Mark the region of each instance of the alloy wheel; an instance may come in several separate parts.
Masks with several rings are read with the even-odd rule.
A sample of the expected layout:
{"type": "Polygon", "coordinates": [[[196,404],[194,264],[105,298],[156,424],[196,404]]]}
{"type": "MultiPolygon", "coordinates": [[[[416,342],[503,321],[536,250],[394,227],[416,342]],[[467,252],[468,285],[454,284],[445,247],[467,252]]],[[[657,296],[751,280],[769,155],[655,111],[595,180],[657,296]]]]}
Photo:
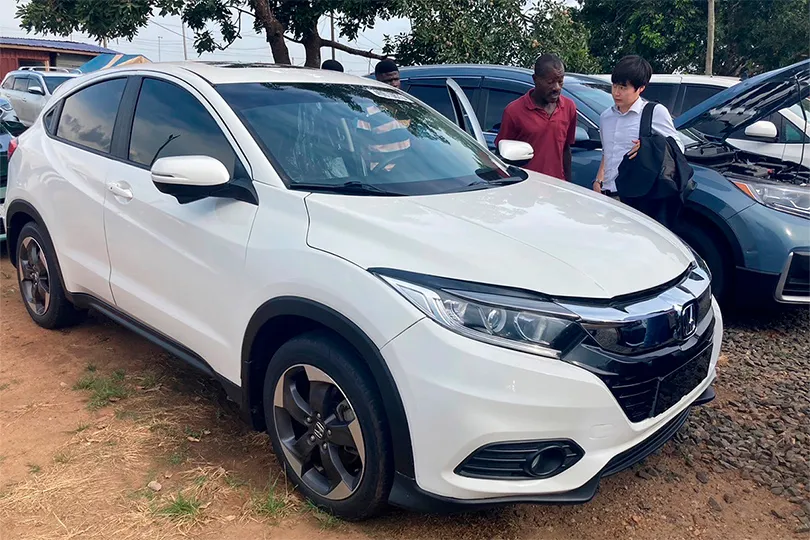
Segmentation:
{"type": "Polygon", "coordinates": [[[30,309],[38,315],[44,315],[47,311],[50,304],[50,278],[48,264],[41,246],[35,239],[29,236],[22,241],[18,258],[18,273],[23,297],[30,309]]]}
{"type": "Polygon", "coordinates": [[[274,394],[274,416],[276,433],[286,459],[293,470],[305,485],[318,494],[329,500],[344,500],[356,491],[362,479],[366,457],[362,431],[354,410],[343,392],[332,378],[320,369],[309,365],[296,365],[287,369],[277,382],[274,394]]]}

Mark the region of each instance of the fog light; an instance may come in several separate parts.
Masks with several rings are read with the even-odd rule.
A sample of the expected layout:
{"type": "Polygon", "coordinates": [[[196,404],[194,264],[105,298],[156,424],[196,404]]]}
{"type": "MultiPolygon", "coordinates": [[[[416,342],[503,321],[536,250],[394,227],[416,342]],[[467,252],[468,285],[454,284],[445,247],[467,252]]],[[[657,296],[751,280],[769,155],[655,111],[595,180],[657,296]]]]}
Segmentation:
{"type": "Polygon", "coordinates": [[[465,477],[493,479],[545,479],[559,474],[571,467],[581,459],[585,452],[572,440],[542,440],[540,441],[527,441],[496,443],[483,446],[471,454],[455,469],[455,473],[465,477]]]}
{"type": "Polygon", "coordinates": [[[536,454],[527,461],[527,472],[533,476],[540,478],[544,478],[552,476],[559,472],[565,466],[566,458],[566,454],[565,449],[559,446],[553,446],[545,448],[536,454]]]}

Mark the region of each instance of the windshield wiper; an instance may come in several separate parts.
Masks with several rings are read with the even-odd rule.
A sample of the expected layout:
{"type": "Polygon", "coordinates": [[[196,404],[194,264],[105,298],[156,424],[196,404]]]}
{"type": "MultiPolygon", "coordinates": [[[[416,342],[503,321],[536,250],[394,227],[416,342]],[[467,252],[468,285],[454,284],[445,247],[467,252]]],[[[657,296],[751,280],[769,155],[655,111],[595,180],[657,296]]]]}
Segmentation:
{"type": "Polygon", "coordinates": [[[310,183],[294,182],[290,184],[290,188],[300,190],[334,193],[364,194],[390,196],[401,196],[404,194],[388,191],[374,185],[357,181],[350,181],[340,184],[330,184],[310,183]]]}

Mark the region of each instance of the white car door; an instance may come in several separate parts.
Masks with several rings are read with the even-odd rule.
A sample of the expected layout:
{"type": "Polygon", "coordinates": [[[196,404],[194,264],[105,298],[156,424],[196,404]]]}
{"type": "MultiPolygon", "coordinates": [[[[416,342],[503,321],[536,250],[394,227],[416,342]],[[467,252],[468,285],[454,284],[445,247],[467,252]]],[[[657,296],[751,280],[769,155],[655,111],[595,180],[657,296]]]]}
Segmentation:
{"type": "Polygon", "coordinates": [[[186,83],[172,79],[134,77],[126,93],[132,98],[130,142],[121,149],[121,159],[111,167],[107,179],[108,194],[105,206],[105,225],[111,268],[110,282],[117,308],[203,358],[219,373],[226,372],[228,360],[242,344],[229,342],[226,336],[243,335],[233,329],[236,318],[229,315],[247,285],[243,279],[247,243],[258,204],[226,197],[207,197],[191,200],[162,192],[152,180],[150,167],[160,157],[203,155],[218,159],[226,166],[232,178],[250,179],[247,163],[219,117],[204,97],[186,83]]]}
{"type": "Polygon", "coordinates": [[[480,144],[487,149],[487,143],[474,109],[462,88],[452,78],[448,78],[446,82],[447,87],[453,107],[456,122],[460,127],[474,138],[480,144]]]}
{"type": "Polygon", "coordinates": [[[31,75],[29,81],[28,92],[26,98],[26,121],[28,125],[33,124],[39,114],[45,106],[48,100],[47,94],[48,90],[43,79],[38,75],[31,75]]]}
{"type": "MultiPolygon", "coordinates": [[[[37,196],[37,205],[58,251],[60,265],[67,289],[79,293],[88,293],[109,303],[113,301],[109,285],[110,267],[104,230],[104,203],[106,192],[105,181],[110,167],[114,162],[111,158],[114,128],[117,114],[127,80],[120,77],[107,80],[82,88],[66,97],[61,107],[61,115],[57,118],[49,118],[49,135],[43,130],[32,131],[32,135],[41,137],[41,144],[28,144],[28,152],[41,152],[42,156],[32,156],[27,160],[32,166],[27,175],[37,196]]],[[[58,107],[47,114],[55,115],[60,111],[58,107]]]]}
{"type": "Polygon", "coordinates": [[[26,126],[30,126],[31,123],[28,119],[28,88],[30,80],[28,75],[16,75],[11,89],[7,91],[7,97],[11,103],[20,121],[26,126]]]}

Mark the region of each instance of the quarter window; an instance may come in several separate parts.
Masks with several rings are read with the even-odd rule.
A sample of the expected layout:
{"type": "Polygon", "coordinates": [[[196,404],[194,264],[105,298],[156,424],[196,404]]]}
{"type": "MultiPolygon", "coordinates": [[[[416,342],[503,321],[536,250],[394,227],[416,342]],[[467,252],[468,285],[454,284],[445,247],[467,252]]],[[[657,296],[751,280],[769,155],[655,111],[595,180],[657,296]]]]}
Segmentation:
{"type": "Polygon", "coordinates": [[[121,78],[98,83],[82,89],[66,98],[57,129],[57,137],[87,148],[104,152],[110,152],[114,124],[126,83],[125,79],[121,78]]]}
{"type": "Polygon", "coordinates": [[[154,79],[144,79],[140,92],[134,116],[129,152],[129,160],[149,168],[159,158],[177,156],[203,155],[215,158],[222,162],[233,176],[236,160],[236,155],[230,144],[213,118],[201,103],[187,91],[172,83],[154,79]]]}
{"type": "Polygon", "coordinates": [[[29,84],[29,77],[16,77],[14,83],[13,90],[23,92],[27,92],[29,84]]]}

